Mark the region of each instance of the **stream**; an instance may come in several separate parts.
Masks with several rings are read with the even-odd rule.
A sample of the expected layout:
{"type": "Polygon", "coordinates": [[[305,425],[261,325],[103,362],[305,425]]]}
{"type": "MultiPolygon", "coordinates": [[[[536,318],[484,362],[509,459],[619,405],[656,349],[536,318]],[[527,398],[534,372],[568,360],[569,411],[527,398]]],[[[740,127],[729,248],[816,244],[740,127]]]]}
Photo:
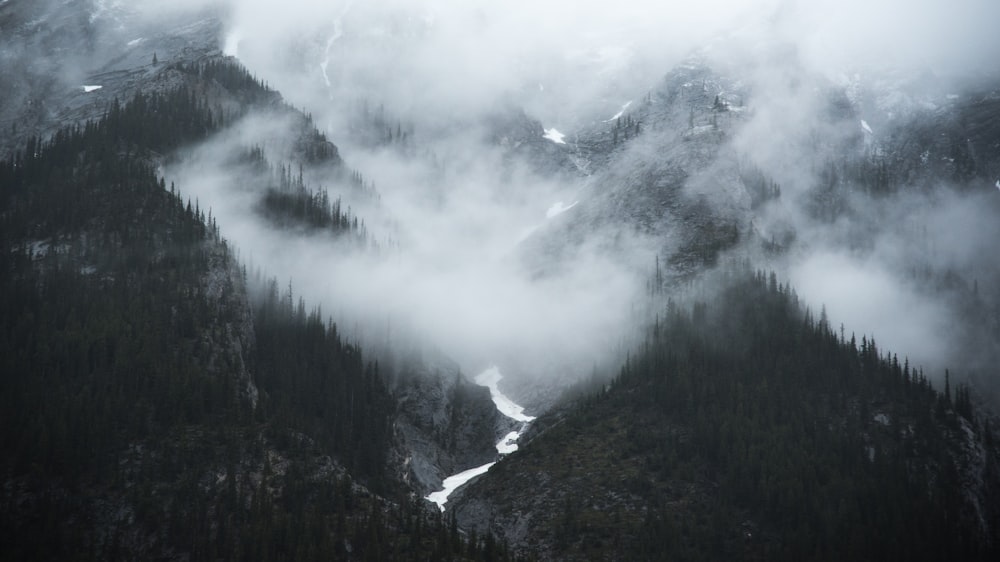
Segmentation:
{"type": "MultiPolygon", "coordinates": [[[[524,408],[518,405],[500,391],[498,384],[503,377],[498,367],[492,366],[476,376],[475,381],[478,385],[488,387],[493,401],[498,411],[505,416],[521,423],[520,429],[509,433],[495,444],[499,457],[515,452],[518,448],[517,441],[535,417],[524,414],[524,408]]],[[[430,494],[424,498],[436,504],[443,513],[449,496],[456,490],[472,479],[487,472],[498,461],[494,461],[480,466],[468,469],[448,477],[442,483],[443,489],[430,494]]]]}

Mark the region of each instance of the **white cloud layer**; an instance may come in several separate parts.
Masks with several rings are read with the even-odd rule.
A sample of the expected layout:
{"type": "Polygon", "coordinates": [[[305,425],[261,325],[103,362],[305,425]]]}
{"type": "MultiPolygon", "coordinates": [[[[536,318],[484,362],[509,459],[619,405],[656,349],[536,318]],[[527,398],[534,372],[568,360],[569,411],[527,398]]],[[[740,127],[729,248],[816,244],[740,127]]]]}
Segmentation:
{"type": "MultiPolygon", "coordinates": [[[[617,344],[641,279],[596,253],[586,252],[570,273],[550,279],[536,280],[516,266],[515,247],[558,201],[577,201],[578,187],[520,170],[508,171],[498,150],[486,143],[478,119],[511,101],[570,139],[575,126],[606,118],[653,87],[671,66],[698,51],[721,67],[739,68],[754,94],[754,115],[734,144],[780,182],[789,196],[814,184],[814,171],[804,164],[809,138],[831,138],[844,132],[816,125],[821,82],[854,75],[883,76],[883,71],[927,73],[939,81],[993,72],[1000,49],[1000,3],[993,0],[708,0],[700,2],[493,0],[214,0],[180,0],[168,9],[221,8],[226,30],[222,44],[293,103],[310,111],[353,166],[375,181],[383,196],[382,208],[361,211],[376,235],[391,235],[404,242],[401,256],[380,263],[340,256],[315,242],[277,238],[258,228],[215,172],[181,170],[177,173],[214,209],[224,231],[269,271],[292,278],[295,286],[334,314],[388,318],[447,343],[446,351],[467,361],[495,361],[497,354],[578,355],[590,362],[592,350],[617,344]],[[352,145],[344,132],[359,99],[382,106],[411,127],[433,157],[404,158],[352,145]]],[[[815,252],[792,266],[792,280],[811,304],[826,303],[834,319],[859,332],[872,332],[892,346],[939,354],[929,334],[941,331],[942,307],[911,291],[891,269],[832,244],[813,244],[815,252]]],[[[815,242],[827,236],[796,215],[797,227],[815,242]]],[[[151,1],[148,9],[159,17],[168,8],[151,1]]],[[[566,220],[573,210],[552,219],[566,220]]]]}

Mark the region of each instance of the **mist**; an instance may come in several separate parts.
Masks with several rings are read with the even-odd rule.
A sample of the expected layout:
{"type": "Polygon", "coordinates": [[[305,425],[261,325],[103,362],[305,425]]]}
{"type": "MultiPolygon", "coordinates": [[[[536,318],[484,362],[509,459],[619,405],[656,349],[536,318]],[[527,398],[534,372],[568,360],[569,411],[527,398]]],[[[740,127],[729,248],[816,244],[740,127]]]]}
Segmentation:
{"type": "Polygon", "coordinates": [[[904,194],[892,198],[873,210],[871,219],[812,228],[802,250],[790,260],[788,275],[802,297],[816,310],[823,305],[829,311],[831,326],[844,325],[847,332],[876,337],[880,347],[909,358],[911,363],[926,368],[930,377],[939,379],[949,367],[961,377],[974,375],[988,385],[996,384],[997,339],[1000,265],[995,258],[1000,244],[1000,196],[985,189],[979,192],[941,192],[930,194],[904,194]],[[872,225],[876,219],[882,228],[862,230],[859,225],[872,225]]]}
{"type": "MultiPolygon", "coordinates": [[[[891,214],[860,250],[858,224],[879,223],[877,216],[834,224],[814,224],[802,201],[816,187],[822,162],[863,135],[858,116],[878,132],[995,72],[993,57],[1000,51],[999,4],[988,0],[786,1],[671,3],[422,0],[241,2],[186,0],[169,9],[186,11],[210,8],[221,14],[224,29],[219,46],[315,118],[318,127],[338,146],[347,165],[375,184],[378,200],[361,197],[335,182],[311,176],[312,187],[329,189],[364,220],[373,237],[394,248],[375,256],[345,251],[329,240],[270,229],[252,209],[252,198],[229,180],[222,155],[283,127],[261,119],[232,137],[216,139],[199,149],[191,162],[167,172],[216,216],[223,232],[249,259],[350,327],[357,338],[371,342],[419,334],[472,370],[505,355],[538,365],[535,371],[584,369],[603,360],[631,334],[642,288],[658,243],[637,235],[623,256],[588,246],[566,267],[543,277],[522,265],[521,242],[561,221],[574,220],[572,211],[547,219],[547,209],[570,205],[595,188],[588,175],[537,169],[515,158],[491,136],[490,117],[520,109],[544,128],[558,128],[571,143],[576,132],[605,119],[651,90],[673,66],[697,56],[750,92],[750,111],[730,145],[780,184],[786,199],[753,219],[762,231],[791,225],[802,245],[781,267],[814,310],[825,305],[833,322],[859,334],[870,334],[895,351],[937,369],[966,349],[953,296],[930,294],[911,278],[917,263],[941,272],[951,267],[991,281],[997,272],[982,266],[983,253],[994,250],[995,208],[960,197],[937,201],[901,196],[871,212],[891,214]],[[354,130],[361,105],[381,111],[410,135],[410,150],[363,143],[354,130]],[[838,121],[816,117],[829,110],[830,91],[851,92],[865,89],[894,91],[895,98],[850,99],[857,114],[838,121]],[[909,251],[912,212],[931,209],[921,217],[928,254],[909,251]],[[964,237],[944,226],[956,219],[972,231],[964,237]]],[[[166,7],[150,2],[139,9],[160,18],[166,7]]]]}
{"type": "Polygon", "coordinates": [[[534,275],[518,256],[518,245],[536,229],[561,218],[546,216],[552,204],[572,197],[572,186],[522,170],[502,174],[501,150],[480,143],[444,154],[433,161],[403,157],[391,151],[356,154],[350,161],[360,169],[374,170],[369,178],[379,190],[376,202],[338,182],[312,186],[327,189],[358,213],[377,241],[387,241],[377,252],[356,249],[327,235],[279,229],[269,224],[256,209],[264,186],[245,179],[229,165],[235,152],[272,137],[289,123],[256,115],[243,120],[234,130],[199,147],[164,172],[214,216],[224,235],[238,247],[245,261],[292,287],[292,292],[331,316],[348,336],[369,348],[400,351],[410,345],[437,347],[469,371],[500,361],[531,366],[531,372],[588,368],[604,359],[621,338],[640,281],[635,271],[621,268],[622,262],[594,252],[581,254],[573,267],[542,279],[534,275]]]}

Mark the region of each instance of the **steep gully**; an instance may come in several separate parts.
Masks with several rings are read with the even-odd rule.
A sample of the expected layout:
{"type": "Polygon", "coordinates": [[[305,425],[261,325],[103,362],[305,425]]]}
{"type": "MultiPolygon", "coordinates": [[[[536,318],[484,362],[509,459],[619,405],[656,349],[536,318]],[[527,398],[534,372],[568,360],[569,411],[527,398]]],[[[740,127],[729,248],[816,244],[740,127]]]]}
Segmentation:
{"type": "MultiPolygon", "coordinates": [[[[500,391],[498,384],[503,377],[498,367],[493,366],[479,374],[475,379],[476,384],[488,387],[493,401],[498,411],[505,416],[521,423],[519,430],[510,432],[495,444],[499,457],[512,453],[518,449],[517,440],[535,418],[523,413],[523,408],[515,403],[500,391]]],[[[445,479],[442,484],[444,489],[427,495],[426,499],[438,505],[439,509],[443,512],[449,497],[452,493],[472,479],[487,472],[497,461],[495,461],[460,472],[445,479]]]]}

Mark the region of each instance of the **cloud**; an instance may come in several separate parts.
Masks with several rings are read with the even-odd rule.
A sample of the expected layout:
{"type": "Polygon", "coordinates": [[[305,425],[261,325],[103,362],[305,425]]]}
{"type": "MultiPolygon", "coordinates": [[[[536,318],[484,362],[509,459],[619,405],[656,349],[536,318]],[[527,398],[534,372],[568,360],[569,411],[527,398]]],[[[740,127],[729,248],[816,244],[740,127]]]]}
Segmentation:
{"type": "Polygon", "coordinates": [[[416,0],[340,1],[294,0],[278,3],[262,0],[242,0],[230,3],[229,29],[244,39],[241,55],[254,69],[279,81],[292,79],[285,74],[311,70],[313,80],[319,80],[318,64],[324,61],[353,87],[379,88],[393,105],[407,110],[406,99],[413,99],[412,108],[442,106],[472,107],[499,93],[536,91],[538,82],[567,101],[583,104],[586,97],[575,98],[575,90],[597,95],[608,88],[608,81],[627,80],[639,69],[649,82],[666,70],[664,64],[717,41],[718,48],[738,52],[778,41],[793,46],[810,69],[822,72],[864,65],[921,65],[943,73],[991,63],[991,54],[1000,51],[1000,40],[991,23],[1000,20],[1000,6],[989,0],[879,0],[752,1],[712,0],[697,3],[624,1],[619,2],[416,0]]]}
{"type": "MultiPolygon", "coordinates": [[[[299,0],[218,0],[226,30],[220,43],[296,105],[312,113],[351,166],[374,182],[383,196],[380,204],[353,199],[344,186],[328,185],[357,208],[376,236],[391,236],[402,244],[401,252],[384,259],[339,253],[324,241],[274,233],[253,219],[208,155],[197,166],[173,171],[214,210],[225,233],[271,272],[290,277],[297,289],[336,316],[355,319],[361,332],[378,333],[389,322],[428,337],[469,363],[517,350],[537,356],[590,358],[632,322],[627,312],[643,282],[637,264],[647,257],[643,241],[634,242],[635,254],[620,262],[588,247],[568,270],[541,281],[522,269],[514,257],[526,233],[546,223],[545,212],[557,201],[577,201],[583,185],[515,166],[492,144],[483,117],[509,105],[523,107],[545,127],[567,133],[617,112],[624,103],[653,89],[672,66],[697,52],[722,72],[733,73],[751,94],[751,115],[734,138],[734,146],[782,184],[784,220],[794,224],[809,252],[790,265],[792,281],[812,305],[827,304],[831,318],[858,332],[874,332],[879,341],[910,355],[947,356],[947,339],[933,336],[955,319],[944,302],[931,298],[905,279],[905,242],[896,231],[876,231],[868,254],[852,250],[855,223],[815,225],[798,198],[815,187],[821,164],[860,131],[856,118],[833,121],[818,117],[829,108],[829,93],[843,76],[883,77],[886,67],[901,73],[930,73],[937,81],[992,70],[1000,39],[992,25],[1000,19],[1000,4],[989,0],[801,0],[674,2],[401,0],[339,1],[299,0]],[[358,143],[349,130],[362,99],[413,128],[417,152],[407,155],[358,143]]],[[[939,208],[926,222],[939,241],[955,249],[946,257],[970,268],[977,254],[944,227],[970,211],[959,201],[939,208]]],[[[248,141],[245,136],[218,141],[225,147],[248,141]]],[[[573,210],[550,220],[574,220],[573,210]]],[[[266,136],[268,126],[258,126],[254,134],[266,136]]],[[[185,0],[183,9],[204,4],[185,0]]]]}
{"type": "Polygon", "coordinates": [[[875,259],[852,256],[838,250],[822,250],[810,254],[794,265],[791,271],[791,282],[805,301],[814,305],[819,302],[827,309],[832,328],[844,324],[849,332],[855,332],[859,341],[862,335],[874,336],[880,348],[909,356],[911,363],[939,367],[951,344],[947,321],[949,312],[942,304],[919,293],[916,289],[901,282],[896,272],[887,270],[875,259]]]}
{"type": "Polygon", "coordinates": [[[193,149],[192,155],[166,170],[167,177],[213,213],[223,233],[240,250],[244,259],[278,277],[281,287],[289,280],[295,293],[324,308],[350,337],[371,348],[382,348],[387,338],[397,349],[413,343],[438,346],[469,370],[504,359],[530,366],[531,375],[571,366],[581,372],[606,359],[627,328],[630,305],[641,283],[635,270],[623,268],[621,259],[589,251],[580,252],[570,266],[541,279],[522,265],[518,246],[528,232],[565,217],[546,218],[546,211],[575,187],[521,168],[500,174],[505,165],[502,150],[474,136],[457,143],[437,142],[438,158],[405,157],[392,149],[357,152],[351,163],[379,187],[381,198],[377,204],[365,200],[344,183],[330,177],[322,184],[354,208],[379,240],[391,236],[400,246],[377,254],[352,250],[325,235],[275,229],[254,211],[264,185],[249,181],[228,165],[234,152],[283,134],[289,122],[258,114],[242,121],[234,130],[193,149]]]}

